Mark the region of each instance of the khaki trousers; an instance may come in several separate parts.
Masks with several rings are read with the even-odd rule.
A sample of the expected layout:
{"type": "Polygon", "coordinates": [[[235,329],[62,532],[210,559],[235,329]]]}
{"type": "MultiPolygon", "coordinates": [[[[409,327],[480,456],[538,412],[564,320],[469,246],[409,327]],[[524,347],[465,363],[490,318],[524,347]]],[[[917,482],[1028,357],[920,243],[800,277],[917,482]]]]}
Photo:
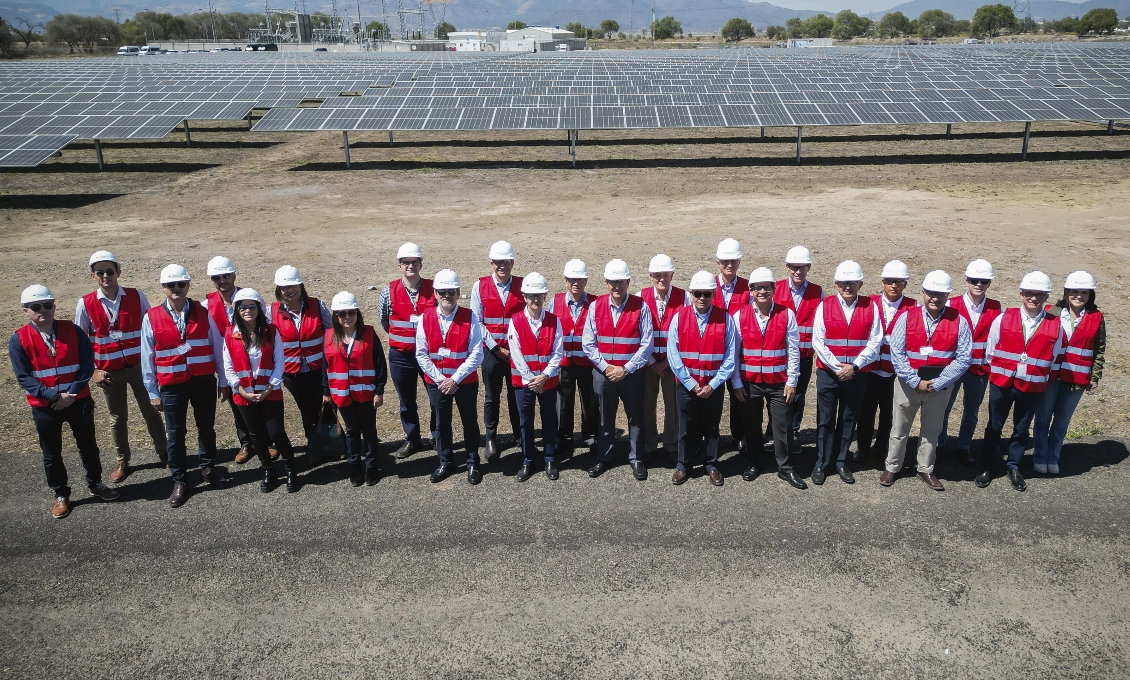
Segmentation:
{"type": "Polygon", "coordinates": [[[893,417],[888,456],[885,463],[886,470],[896,473],[900,471],[903,465],[909,433],[916,414],[921,410],[920,436],[917,456],[918,472],[932,474],[936,459],[937,449],[937,442],[945,423],[945,415],[949,402],[952,385],[941,391],[921,394],[897,378],[893,393],[893,417]]]}
{"type": "Polygon", "coordinates": [[[660,392],[662,394],[664,409],[663,442],[665,452],[673,459],[677,455],[679,436],[679,413],[675,389],[676,382],[673,374],[669,369],[662,379],[648,367],[640,369],[644,376],[643,415],[644,449],[646,455],[657,451],[659,443],[658,420],[657,410],[660,392]]]}
{"type": "Polygon", "coordinates": [[[111,427],[117,461],[129,462],[131,455],[128,425],[128,393],[132,391],[159,458],[163,460],[167,450],[165,426],[160,413],[152,407],[143,382],[141,369],[139,365],[107,372],[110,377],[111,384],[101,390],[106,399],[107,409],[111,417],[111,427]]]}

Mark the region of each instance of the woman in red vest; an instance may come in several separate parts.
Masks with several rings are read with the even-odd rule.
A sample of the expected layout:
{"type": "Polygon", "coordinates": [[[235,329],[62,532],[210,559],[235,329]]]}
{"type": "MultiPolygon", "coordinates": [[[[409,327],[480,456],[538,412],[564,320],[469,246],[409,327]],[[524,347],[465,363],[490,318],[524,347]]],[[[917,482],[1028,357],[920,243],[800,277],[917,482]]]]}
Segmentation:
{"type": "Polygon", "coordinates": [[[350,482],[354,487],[375,485],[380,479],[377,455],[379,442],[376,426],[376,411],[383,403],[383,394],[387,378],[387,368],[383,346],[372,326],[365,325],[357,298],[351,293],[343,291],[334,296],[331,304],[333,328],[325,332],[324,341],[325,367],[323,382],[323,402],[336,404],[344,422],[348,457],[351,467],[350,482]]]}
{"type": "Polygon", "coordinates": [[[1061,450],[1073,414],[1084,392],[1093,392],[1097,387],[1102,375],[1106,342],[1105,318],[1095,303],[1095,279],[1086,271],[1077,271],[1067,276],[1063,297],[1047,314],[1058,319],[1065,337],[1064,353],[1059,363],[1058,381],[1054,376],[1044,393],[1034,418],[1034,468],[1038,473],[1058,475],[1061,450]]]}
{"type": "Polygon", "coordinates": [[[235,293],[232,300],[236,313],[234,321],[225,332],[224,368],[229,384],[233,388],[232,401],[247,428],[251,447],[264,469],[264,477],[260,484],[260,491],[271,492],[277,483],[277,475],[270,451],[272,443],[284,460],[287,491],[292,493],[298,490],[297,472],[293,462],[293,450],[285,429],[282,394],[283,358],[282,342],[277,330],[266,321],[263,299],[254,289],[244,288],[235,293]]]}

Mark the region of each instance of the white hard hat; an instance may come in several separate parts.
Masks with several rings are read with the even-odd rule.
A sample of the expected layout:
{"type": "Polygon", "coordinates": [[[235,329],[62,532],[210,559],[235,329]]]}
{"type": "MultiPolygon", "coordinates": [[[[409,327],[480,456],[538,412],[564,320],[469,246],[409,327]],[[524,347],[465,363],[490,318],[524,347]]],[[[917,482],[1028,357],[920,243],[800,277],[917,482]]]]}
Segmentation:
{"type": "Polygon", "coordinates": [[[770,269],[766,267],[760,267],[753,270],[750,275],[748,281],[750,284],[768,282],[775,283],[775,279],[770,269]]]}
{"type": "Polygon", "coordinates": [[[585,279],[589,278],[587,266],[585,262],[579,259],[572,259],[566,263],[563,274],[564,278],[585,279]]]}
{"type": "Polygon", "coordinates": [[[629,280],[631,277],[629,268],[626,262],[620,259],[613,259],[607,263],[604,272],[604,277],[606,281],[621,280],[629,280]]]}
{"type": "Polygon", "coordinates": [[[907,265],[903,262],[899,260],[894,260],[887,263],[884,267],[881,274],[881,279],[909,279],[909,271],[907,265]]]}
{"type": "Polygon", "coordinates": [[[506,241],[499,241],[492,244],[489,253],[489,257],[492,261],[515,260],[516,256],[512,245],[506,241]]]}
{"type": "Polygon", "coordinates": [[[416,258],[423,259],[423,254],[421,248],[416,244],[411,242],[407,242],[400,246],[397,252],[397,259],[399,260],[403,258],[416,258]]]}
{"type": "Polygon", "coordinates": [[[302,285],[303,281],[298,269],[290,265],[284,265],[276,270],[274,278],[274,282],[276,286],[281,286],[302,285]]]}
{"type": "Polygon", "coordinates": [[[461,288],[460,280],[456,272],[450,269],[443,269],[436,274],[433,280],[433,290],[453,290],[461,288]]]}
{"type": "Polygon", "coordinates": [[[969,263],[965,271],[965,277],[973,279],[986,279],[991,280],[995,278],[993,267],[987,260],[981,259],[976,259],[969,263]]]}
{"type": "Polygon", "coordinates": [[[1040,271],[1036,271],[1028,273],[1024,276],[1019,286],[1020,290],[1024,290],[1048,293],[1052,291],[1052,281],[1048,275],[1040,271]]]}
{"type": "Polygon", "coordinates": [[[360,309],[359,303],[355,295],[347,291],[341,291],[332,297],[331,306],[331,311],[356,310],[360,309]]]}
{"type": "Polygon", "coordinates": [[[690,281],[689,290],[694,291],[712,291],[716,290],[717,283],[713,274],[707,271],[701,270],[693,275],[690,281]]]}
{"type": "Polygon", "coordinates": [[[21,295],[21,305],[31,303],[51,300],[55,300],[55,297],[47,287],[39,284],[34,284],[24,289],[21,295]]]}
{"type": "Polygon", "coordinates": [[[649,273],[654,273],[675,272],[675,266],[672,258],[665,254],[657,254],[649,261],[649,273]]]}
{"type": "Polygon", "coordinates": [[[216,256],[209,261],[207,267],[207,276],[226,274],[236,274],[236,269],[233,263],[229,258],[222,256],[216,256]]]}
{"type": "Polygon", "coordinates": [[[163,284],[167,283],[185,281],[191,281],[191,277],[187,270],[182,266],[178,264],[169,264],[161,270],[159,283],[163,284]]]}
{"type": "Polygon", "coordinates": [[[98,262],[109,261],[119,265],[120,267],[120,262],[112,252],[105,250],[100,250],[95,252],[90,256],[89,265],[92,266],[98,262]]]}
{"type": "Polygon", "coordinates": [[[951,293],[953,289],[952,284],[952,279],[949,274],[941,270],[935,270],[928,273],[924,278],[922,284],[922,289],[927,291],[947,293],[951,293]]]}
{"type": "Polygon", "coordinates": [[[1092,275],[1085,271],[1077,271],[1068,275],[1063,288],[1070,289],[1095,290],[1095,280],[1092,275]]]}
{"type": "Polygon", "coordinates": [[[852,260],[847,260],[839,264],[836,269],[834,280],[844,282],[862,281],[864,277],[862,268],[860,264],[852,260]]]}
{"type": "Polygon", "coordinates": [[[742,258],[743,254],[741,250],[740,244],[737,240],[730,238],[725,238],[718,245],[715,257],[719,260],[738,260],[742,258]]]}
{"type": "Polygon", "coordinates": [[[251,288],[242,288],[234,294],[232,300],[233,304],[243,300],[252,300],[257,302],[261,307],[266,304],[260,294],[255,290],[251,288]]]}
{"type": "Polygon", "coordinates": [[[547,294],[549,291],[548,284],[545,277],[537,272],[530,272],[523,280],[521,291],[524,294],[547,294]]]}
{"type": "Polygon", "coordinates": [[[798,245],[793,247],[787,252],[785,260],[786,264],[812,264],[812,255],[810,250],[806,247],[802,245],[798,245]]]}

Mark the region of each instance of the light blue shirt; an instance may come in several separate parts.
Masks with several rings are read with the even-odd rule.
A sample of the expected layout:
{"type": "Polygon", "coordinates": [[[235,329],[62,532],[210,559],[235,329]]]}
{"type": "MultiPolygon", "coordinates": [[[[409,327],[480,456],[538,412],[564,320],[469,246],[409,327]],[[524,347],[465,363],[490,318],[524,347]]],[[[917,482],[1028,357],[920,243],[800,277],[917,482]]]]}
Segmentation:
{"type": "MultiPolygon", "coordinates": [[[[143,382],[151,400],[160,398],[160,386],[156,376],[154,337],[149,316],[147,313],[143,318],[141,332],[141,362],[143,382]]],[[[223,389],[229,385],[224,369],[224,341],[211,316],[206,314],[209,326],[209,343],[211,347],[218,379],[218,386],[223,389]]],[[[190,299],[183,308],[181,314],[177,314],[167,301],[161,306],[166,308],[183,334],[186,323],[190,304],[200,304],[190,299]]]]}
{"type": "MultiPolygon", "coordinates": [[[[460,382],[479,367],[483,359],[483,326],[476,314],[472,312],[468,341],[468,355],[451,377],[456,383],[460,382]]],[[[422,370],[437,386],[446,379],[430,358],[428,341],[423,323],[418,323],[416,329],[416,336],[415,357],[422,370]]],[[[445,338],[459,308],[455,308],[450,315],[445,316],[437,305],[435,309],[443,337],[445,338]]]]}
{"type": "MultiPolygon", "coordinates": [[[[667,351],[668,365],[674,376],[687,390],[692,391],[698,386],[698,382],[693,378],[683,362],[679,347],[679,314],[691,312],[696,314],[700,336],[704,331],[710,312],[704,314],[694,311],[694,307],[682,307],[672,317],[668,338],[667,351]]],[[[722,362],[716,374],[710,379],[709,384],[712,389],[716,390],[732,377],[736,364],[736,350],[738,346],[737,327],[732,317],[726,314],[725,350],[722,362]]]]}
{"type": "MultiPolygon", "coordinates": [[[[653,322],[649,307],[641,302],[641,307],[639,324],[640,338],[640,345],[638,349],[624,367],[626,373],[630,374],[647,365],[653,353],[653,322]]],[[[596,316],[595,307],[591,307],[587,316],[582,338],[582,349],[598,370],[603,372],[610,364],[604,358],[597,345],[596,338],[596,316]]],[[[618,320],[630,296],[625,297],[625,301],[619,306],[612,304],[610,295],[597,299],[594,304],[608,304],[612,313],[613,323],[618,320]]]]}
{"type": "MultiPolygon", "coordinates": [[[[938,378],[931,382],[931,391],[940,392],[962,377],[971,363],[972,333],[966,320],[959,314],[959,325],[957,347],[952,361],[944,367],[938,378]]],[[[914,313],[913,309],[898,318],[891,332],[889,344],[891,351],[891,362],[899,379],[912,388],[917,388],[921,380],[916,371],[910,366],[906,351],[906,322],[907,314],[914,313]]],[[[930,315],[925,306],[920,307],[928,339],[931,337],[941,317],[935,319],[930,315]]]]}

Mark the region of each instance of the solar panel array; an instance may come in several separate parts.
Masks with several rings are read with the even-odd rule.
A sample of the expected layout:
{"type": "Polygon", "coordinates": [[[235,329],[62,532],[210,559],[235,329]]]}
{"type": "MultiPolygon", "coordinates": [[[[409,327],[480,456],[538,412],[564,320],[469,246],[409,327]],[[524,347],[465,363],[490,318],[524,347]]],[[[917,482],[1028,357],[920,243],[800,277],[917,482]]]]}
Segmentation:
{"type": "Polygon", "coordinates": [[[235,120],[245,118],[253,107],[272,109],[254,126],[256,131],[597,129],[963,123],[1130,119],[1130,48],[1119,45],[1043,44],[1017,45],[634,52],[607,51],[518,55],[511,53],[233,53],[0,63],[0,166],[36,164],[73,139],[135,139],[163,137],[183,120],[235,120]],[[307,100],[321,100],[317,108],[299,108],[307,100]],[[36,161],[36,153],[60,145],[36,161]]]}

